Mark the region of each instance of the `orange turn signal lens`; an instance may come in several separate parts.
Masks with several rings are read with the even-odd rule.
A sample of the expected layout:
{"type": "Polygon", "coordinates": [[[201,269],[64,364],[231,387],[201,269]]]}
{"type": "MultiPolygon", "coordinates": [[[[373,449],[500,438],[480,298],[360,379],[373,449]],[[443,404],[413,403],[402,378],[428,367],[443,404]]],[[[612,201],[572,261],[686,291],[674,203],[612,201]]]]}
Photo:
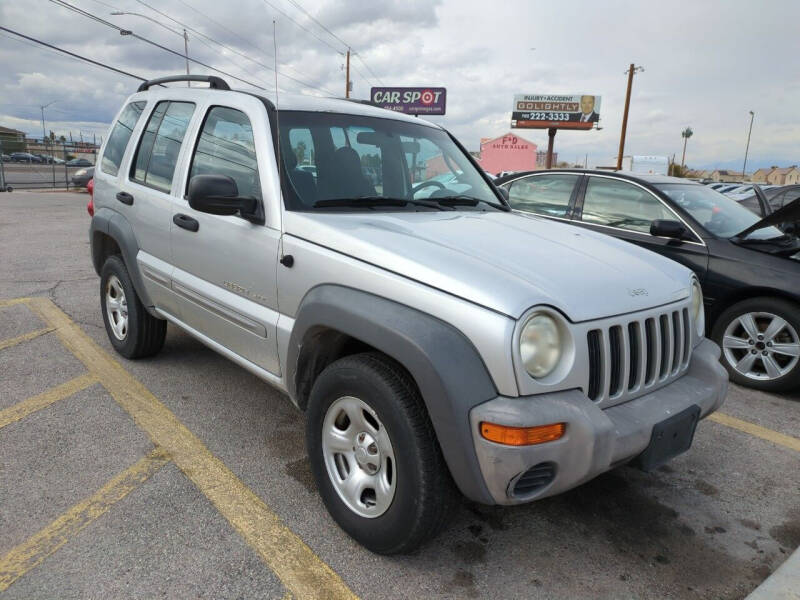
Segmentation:
{"type": "Polygon", "coordinates": [[[564,436],[566,428],[566,423],[558,423],[532,427],[514,427],[484,422],[480,422],[481,435],[487,440],[501,444],[515,446],[522,446],[539,444],[557,440],[564,436]]]}

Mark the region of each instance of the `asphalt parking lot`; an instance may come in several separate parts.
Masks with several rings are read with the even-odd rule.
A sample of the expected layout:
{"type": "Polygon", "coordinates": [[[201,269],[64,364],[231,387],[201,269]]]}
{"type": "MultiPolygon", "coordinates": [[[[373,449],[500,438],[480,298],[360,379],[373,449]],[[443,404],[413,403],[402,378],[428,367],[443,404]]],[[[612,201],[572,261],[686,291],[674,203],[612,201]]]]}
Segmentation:
{"type": "Polygon", "coordinates": [[[327,514],[314,489],[303,441],[303,418],[280,393],[171,326],[163,352],[154,358],[132,362],[115,355],[107,339],[99,309],[98,281],[89,258],[85,193],[16,192],[0,195],[0,594],[7,598],[162,597],[251,598],[323,597],[424,598],[743,598],[800,547],[800,394],[778,397],[733,386],[718,418],[700,423],[692,450],[651,474],[623,467],[563,495],[520,507],[500,508],[462,502],[446,532],[412,556],[382,557],[367,552],[342,533],[327,514]]]}

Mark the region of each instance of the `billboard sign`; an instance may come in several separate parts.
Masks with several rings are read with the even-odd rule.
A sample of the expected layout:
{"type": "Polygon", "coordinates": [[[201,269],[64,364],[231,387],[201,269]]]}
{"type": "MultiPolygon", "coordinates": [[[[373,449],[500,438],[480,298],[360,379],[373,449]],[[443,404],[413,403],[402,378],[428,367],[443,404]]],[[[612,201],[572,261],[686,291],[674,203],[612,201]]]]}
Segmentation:
{"type": "Polygon", "coordinates": [[[599,119],[601,97],[597,95],[579,95],[515,95],[511,124],[512,128],[544,129],[549,128],[590,130],[599,119]]]}
{"type": "Polygon", "coordinates": [[[444,115],[446,107],[446,89],[435,87],[372,87],[370,97],[371,102],[383,108],[412,115],[444,115]]]}

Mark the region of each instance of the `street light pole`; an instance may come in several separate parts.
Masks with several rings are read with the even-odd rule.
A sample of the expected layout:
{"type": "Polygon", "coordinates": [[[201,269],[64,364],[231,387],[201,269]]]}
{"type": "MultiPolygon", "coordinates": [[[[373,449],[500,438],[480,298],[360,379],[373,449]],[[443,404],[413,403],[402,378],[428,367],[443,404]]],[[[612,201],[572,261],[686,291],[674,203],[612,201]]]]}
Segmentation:
{"type": "Polygon", "coordinates": [[[746,166],[749,148],[749,146],[752,129],[754,117],[754,112],[751,110],[749,113],[751,117],[747,140],[746,149],[742,173],[742,179],[745,179],[746,166]]]}
{"type": "Polygon", "coordinates": [[[46,137],[45,121],[44,116],[44,109],[55,103],[57,101],[53,101],[45,105],[40,105],[43,136],[42,140],[44,145],[46,137]]]}
{"type": "Polygon", "coordinates": [[[624,150],[629,109],[632,87],[633,75],[637,72],[643,72],[644,68],[640,66],[638,68],[632,63],[627,71],[628,77],[627,87],[620,141],[617,162],[617,170],[621,170],[624,150]]]}
{"type": "MultiPolygon", "coordinates": [[[[183,32],[184,44],[185,48],[186,70],[186,75],[190,75],[189,59],[188,54],[188,35],[186,30],[184,27],[183,32]]],[[[187,80],[187,87],[191,87],[191,82],[187,80]]]]}
{"type": "MultiPolygon", "coordinates": [[[[186,75],[190,74],[189,66],[188,43],[188,35],[186,29],[184,28],[182,33],[173,29],[154,19],[146,15],[137,12],[119,11],[115,11],[110,13],[113,16],[123,16],[121,15],[137,16],[150,21],[160,26],[170,32],[183,38],[184,42],[186,66],[186,75]]],[[[126,30],[123,34],[122,30],[120,35],[128,35],[132,32],[126,30]]],[[[191,82],[187,81],[187,86],[191,88],[191,82]]]]}

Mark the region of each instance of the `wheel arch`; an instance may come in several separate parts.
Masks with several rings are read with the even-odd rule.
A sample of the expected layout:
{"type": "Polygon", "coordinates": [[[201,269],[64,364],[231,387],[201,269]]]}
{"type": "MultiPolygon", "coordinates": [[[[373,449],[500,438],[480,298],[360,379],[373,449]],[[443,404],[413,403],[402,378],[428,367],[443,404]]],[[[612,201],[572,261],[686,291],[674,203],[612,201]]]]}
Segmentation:
{"type": "Polygon", "coordinates": [[[716,325],[717,321],[723,314],[727,310],[740,302],[754,298],[763,297],[774,298],[790,302],[796,305],[800,306],[800,299],[796,295],[781,289],[755,286],[753,287],[740,288],[721,298],[716,299],[713,305],[713,309],[709,313],[707,321],[707,332],[710,333],[716,325]]]}
{"type": "Polygon", "coordinates": [[[435,317],[385,298],[350,288],[334,285],[321,285],[308,292],[298,309],[287,352],[286,383],[290,396],[301,409],[305,409],[314,379],[331,362],[346,355],[373,349],[393,359],[405,369],[419,389],[450,472],[463,494],[477,502],[494,503],[482,478],[475,451],[469,418],[471,407],[497,396],[496,388],[481,358],[472,344],[459,330],[435,317]]]}
{"type": "Polygon", "coordinates": [[[92,218],[90,226],[90,236],[91,254],[94,268],[98,275],[106,259],[113,254],[120,254],[130,275],[136,292],[145,308],[150,312],[153,306],[144,284],[136,259],[139,249],[139,245],[132,226],[128,220],[121,214],[108,208],[104,207],[97,210],[92,218]]]}

